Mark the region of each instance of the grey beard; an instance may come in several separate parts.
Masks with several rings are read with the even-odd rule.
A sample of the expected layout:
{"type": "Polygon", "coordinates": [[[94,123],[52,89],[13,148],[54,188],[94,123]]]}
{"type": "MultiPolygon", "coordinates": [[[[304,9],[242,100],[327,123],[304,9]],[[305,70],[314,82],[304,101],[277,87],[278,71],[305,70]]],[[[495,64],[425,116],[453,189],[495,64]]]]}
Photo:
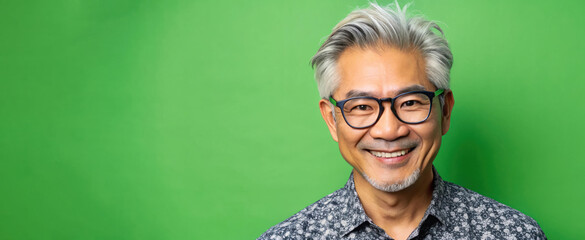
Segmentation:
{"type": "Polygon", "coordinates": [[[408,187],[414,184],[418,179],[420,175],[420,170],[416,169],[412,174],[402,181],[397,183],[391,184],[381,184],[377,182],[369,177],[364,173],[360,174],[374,187],[379,190],[386,192],[397,192],[407,188],[408,187]]]}

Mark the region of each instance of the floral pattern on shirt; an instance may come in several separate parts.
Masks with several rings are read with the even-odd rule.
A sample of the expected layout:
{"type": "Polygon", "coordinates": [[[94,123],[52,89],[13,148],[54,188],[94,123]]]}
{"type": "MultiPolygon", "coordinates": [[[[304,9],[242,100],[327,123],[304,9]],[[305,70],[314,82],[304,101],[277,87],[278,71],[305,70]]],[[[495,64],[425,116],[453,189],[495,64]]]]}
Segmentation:
{"type": "MultiPolygon", "coordinates": [[[[494,200],[452,183],[443,181],[433,167],[434,174],[432,200],[419,225],[410,235],[408,239],[506,239],[510,240],[531,239],[547,239],[536,221],[520,212],[494,200]]],[[[352,174],[344,187],[323,198],[284,221],[271,228],[258,238],[263,240],[304,239],[392,239],[366,215],[355,190],[352,174]]]]}

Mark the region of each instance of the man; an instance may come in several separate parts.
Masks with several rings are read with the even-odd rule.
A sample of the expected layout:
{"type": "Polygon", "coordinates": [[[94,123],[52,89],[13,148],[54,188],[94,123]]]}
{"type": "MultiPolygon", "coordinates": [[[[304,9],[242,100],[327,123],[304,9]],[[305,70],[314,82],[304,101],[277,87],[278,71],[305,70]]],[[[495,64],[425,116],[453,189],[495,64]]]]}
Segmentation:
{"type": "Polygon", "coordinates": [[[404,9],[391,10],[372,3],[369,8],[352,12],[334,28],[332,33],[312,59],[321,99],[319,103],[320,110],[334,140],[338,143],[342,156],[353,168],[352,174],[344,187],[318,201],[281,223],[269,229],[258,239],[547,239],[535,220],[520,212],[465,188],[442,180],[432,164],[441,144],[441,137],[449,131],[451,112],[454,105],[453,93],[449,88],[449,74],[453,61],[452,55],[439,27],[435,23],[419,18],[406,18],[404,9]]]}

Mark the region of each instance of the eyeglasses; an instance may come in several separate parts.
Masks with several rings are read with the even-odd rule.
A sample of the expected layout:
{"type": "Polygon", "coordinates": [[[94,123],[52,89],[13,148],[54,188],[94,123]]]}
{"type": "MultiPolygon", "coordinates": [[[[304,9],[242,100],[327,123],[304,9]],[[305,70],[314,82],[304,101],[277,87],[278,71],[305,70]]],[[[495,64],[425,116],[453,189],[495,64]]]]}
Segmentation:
{"type": "Polygon", "coordinates": [[[332,97],[328,98],[331,103],[340,108],[345,121],[351,128],[361,129],[370,127],[378,121],[384,110],[382,103],[389,101],[391,104],[391,110],[398,120],[407,124],[417,124],[426,121],[430,115],[432,107],[432,103],[435,96],[438,96],[444,93],[444,89],[439,89],[435,92],[421,91],[413,91],[400,94],[394,98],[384,98],[380,99],[372,97],[354,97],[339,101],[337,101],[332,97]]]}

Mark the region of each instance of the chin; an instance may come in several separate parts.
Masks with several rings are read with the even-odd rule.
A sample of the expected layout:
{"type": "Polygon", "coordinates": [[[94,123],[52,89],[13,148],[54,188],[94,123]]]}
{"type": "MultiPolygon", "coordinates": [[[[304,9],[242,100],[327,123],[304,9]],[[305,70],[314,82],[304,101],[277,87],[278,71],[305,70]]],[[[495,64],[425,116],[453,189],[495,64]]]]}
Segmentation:
{"type": "Polygon", "coordinates": [[[386,182],[382,182],[375,179],[371,178],[366,174],[364,173],[360,173],[373,187],[381,191],[388,192],[398,192],[407,188],[411,186],[419,179],[420,175],[420,170],[416,169],[413,173],[404,179],[397,182],[390,183],[386,182]]]}

